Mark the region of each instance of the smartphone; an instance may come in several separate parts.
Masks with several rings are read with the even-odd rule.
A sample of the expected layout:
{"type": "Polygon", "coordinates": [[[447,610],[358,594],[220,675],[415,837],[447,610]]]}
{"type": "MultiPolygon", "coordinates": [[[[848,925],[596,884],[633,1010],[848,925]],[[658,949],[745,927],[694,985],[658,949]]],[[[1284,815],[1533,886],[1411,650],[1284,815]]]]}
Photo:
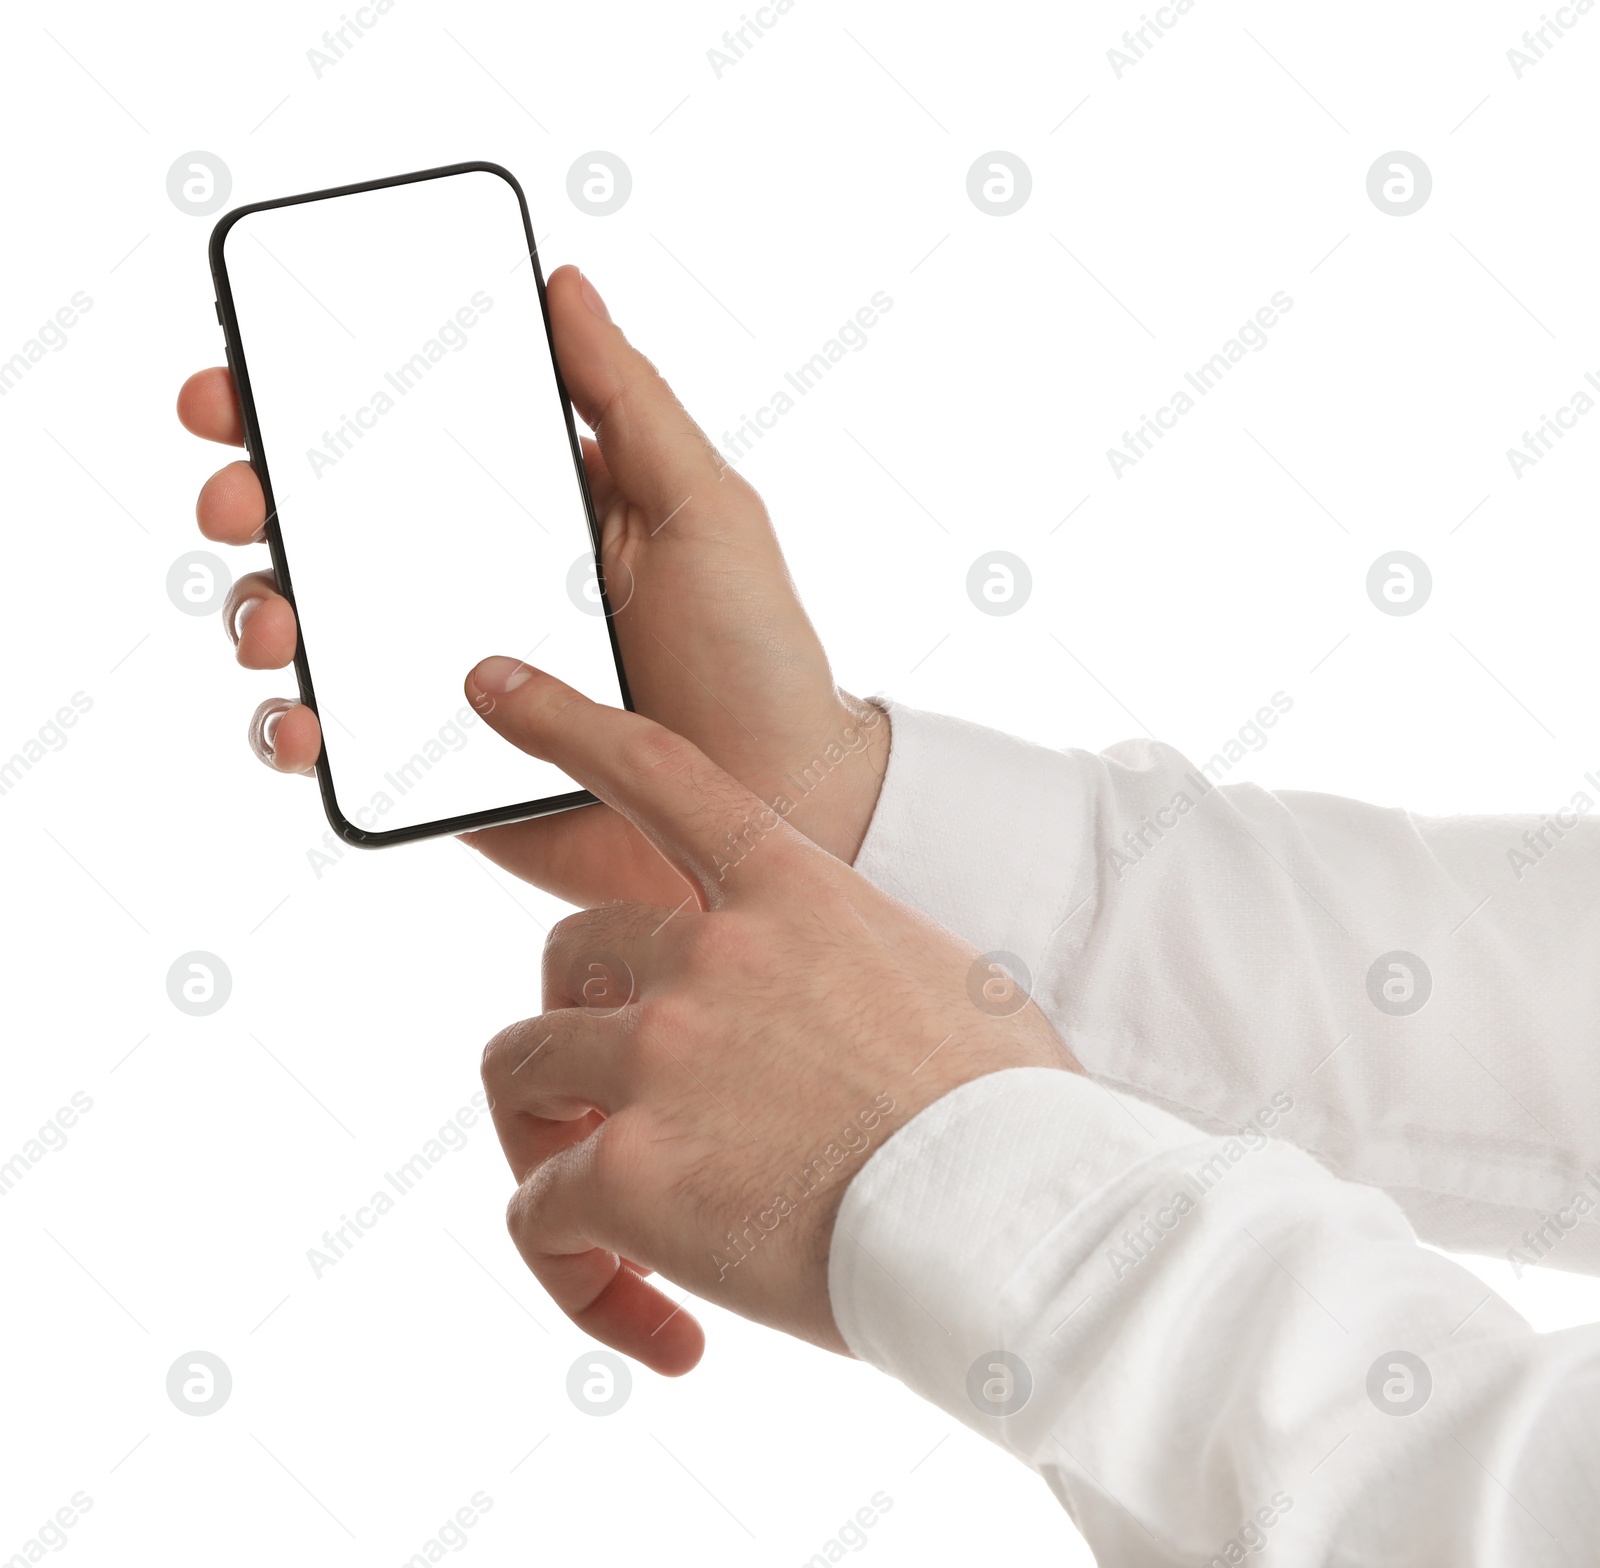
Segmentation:
{"type": "Polygon", "coordinates": [[[466,672],[492,652],[524,658],[606,705],[631,707],[598,551],[599,534],[571,406],[554,356],[543,277],[523,189],[504,167],[475,161],[243,206],[221,217],[209,242],[217,305],[252,464],[266,497],[268,543],[279,589],[294,606],[300,627],[295,663],[300,699],[319,715],[324,740],[316,771],[327,819],[343,841],[371,848],[548,814],[595,801],[553,766],[522,753],[487,727],[462,695],[466,672]]]}

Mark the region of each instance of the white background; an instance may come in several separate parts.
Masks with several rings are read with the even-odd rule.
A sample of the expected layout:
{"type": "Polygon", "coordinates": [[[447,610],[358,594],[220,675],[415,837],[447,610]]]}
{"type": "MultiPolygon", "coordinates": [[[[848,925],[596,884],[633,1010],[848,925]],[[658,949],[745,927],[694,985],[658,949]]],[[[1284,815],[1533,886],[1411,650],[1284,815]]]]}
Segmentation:
{"type": "MultiPolygon", "coordinates": [[[[222,456],[183,434],[170,409],[183,376],[222,358],[203,246],[213,221],[177,210],[164,185],[178,155],[203,148],[232,169],[234,204],[473,157],[503,162],[525,185],[547,267],[576,260],[718,442],[879,289],[894,308],[743,465],[765,494],[842,681],[1062,745],[1097,747],[1145,731],[1206,758],[1278,690],[1295,700],[1249,775],[1434,812],[1555,808],[1600,764],[1592,688],[1596,412],[1519,480],[1505,451],[1600,369],[1594,283],[1595,13],[1518,80],[1505,56],[1537,10],[1479,3],[1299,8],[1202,0],[1119,80],[1105,53],[1140,15],[1134,6],[851,7],[801,0],[720,79],[708,60],[736,5],[517,8],[401,0],[320,79],[308,61],[336,6],[12,6],[2,24],[5,211],[0,359],[82,289],[94,307],[0,403],[7,522],[0,758],[82,691],[91,710],[0,802],[8,1020],[0,1075],[0,1162],[77,1090],[95,1106],[0,1202],[5,1343],[0,1363],[0,1553],[11,1553],[78,1489],[95,1500],[64,1548],[76,1562],[402,1563],[476,1490],[495,1499],[465,1547],[472,1560],[801,1564],[878,1490],[895,1504],[866,1537],[873,1562],[1086,1561],[1085,1550],[1034,1477],[877,1375],[712,1312],[704,1366],[681,1383],[641,1374],[623,1411],[593,1419],[568,1402],[565,1371],[585,1347],[521,1270],[502,1229],[508,1177],[486,1125],[320,1280],[305,1254],[473,1094],[481,1043],[536,1004],[538,946],[559,907],[444,841],[311,867],[325,828],[311,787],[261,769],[242,740],[254,704],[292,683],[234,669],[220,626],[171,606],[167,569],[194,547],[193,494],[222,456]],[[1280,289],[1295,300],[1268,342],[1120,481],[1105,452],[1280,289]],[[1015,616],[980,616],[963,589],[973,559],[1002,548],[1030,563],[1034,596],[1015,616]],[[1434,597],[1413,617],[1384,617],[1364,595],[1368,565],[1398,548],[1430,563],[1434,597]],[[225,1360],[235,1389],[215,1416],[181,1415],[164,1393],[172,1360],[200,1348],[225,1360]],[[234,989],[220,1012],[193,1019],[167,1000],[168,966],[195,948],[224,958],[234,989]],[[588,217],[566,197],[568,167],[597,148],[628,164],[635,190],[615,216],[588,217]],[[1368,167],[1396,148],[1426,161],[1435,189],[1413,217],[1386,216],[1366,196],[1368,167]],[[994,148],[1026,161],[1034,191],[1013,217],[982,214],[966,196],[967,169],[994,148]]],[[[1590,1319],[1600,1302],[1590,1282],[1477,1263],[1541,1328],[1590,1319]]]]}

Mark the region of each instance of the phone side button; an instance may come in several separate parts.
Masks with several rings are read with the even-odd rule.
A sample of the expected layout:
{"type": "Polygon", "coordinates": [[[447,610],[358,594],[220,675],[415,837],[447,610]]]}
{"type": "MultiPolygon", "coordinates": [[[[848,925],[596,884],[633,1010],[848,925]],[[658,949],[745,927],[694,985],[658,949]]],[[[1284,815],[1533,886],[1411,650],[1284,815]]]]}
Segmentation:
{"type": "Polygon", "coordinates": [[[214,306],[216,313],[218,324],[222,326],[223,322],[220,307],[220,301],[214,300],[214,306]]]}

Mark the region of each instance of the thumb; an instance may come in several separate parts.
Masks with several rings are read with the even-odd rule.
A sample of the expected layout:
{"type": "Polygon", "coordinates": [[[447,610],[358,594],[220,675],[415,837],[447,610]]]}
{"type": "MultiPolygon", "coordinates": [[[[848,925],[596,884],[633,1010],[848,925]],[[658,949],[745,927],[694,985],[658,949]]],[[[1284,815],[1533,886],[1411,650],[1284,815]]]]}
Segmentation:
{"type": "Polygon", "coordinates": [[[561,373],[576,410],[596,434],[607,469],[622,495],[645,511],[651,530],[678,513],[680,531],[697,518],[713,516],[727,523],[734,509],[761,506],[753,490],[725,463],[649,360],[628,342],[591,283],[573,266],[563,266],[550,276],[546,290],[555,350],[561,373]]]}

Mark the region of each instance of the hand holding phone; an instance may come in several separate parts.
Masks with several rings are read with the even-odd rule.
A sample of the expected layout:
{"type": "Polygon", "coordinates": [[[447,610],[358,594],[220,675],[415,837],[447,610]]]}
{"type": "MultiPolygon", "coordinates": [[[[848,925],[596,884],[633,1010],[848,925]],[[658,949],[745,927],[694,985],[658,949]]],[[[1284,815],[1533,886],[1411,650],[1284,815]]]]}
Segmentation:
{"type": "MultiPolygon", "coordinates": [[[[837,855],[852,859],[873,810],[888,751],[888,724],[866,705],[835,689],[825,654],[798,600],[764,507],[749,483],[719,462],[716,452],[648,360],[629,344],[593,288],[572,266],[553,273],[546,294],[556,355],[577,414],[599,437],[581,442],[609,577],[631,573],[632,593],[613,618],[637,708],[690,738],[749,787],[770,800],[790,775],[803,776],[832,744],[847,760],[799,799],[789,822],[837,855]]],[[[591,808],[471,833],[467,840],[517,875],[580,905],[627,897],[675,902],[683,894],[678,877],[629,824],[606,807],[591,808]]],[[[225,614],[242,665],[256,669],[284,668],[295,653],[297,622],[270,573],[241,577],[225,614]]],[[[202,488],[196,515],[206,538],[243,547],[260,537],[266,501],[251,465],[234,461],[202,488]]],[[[279,698],[263,706],[253,727],[262,759],[283,772],[304,772],[322,747],[318,717],[302,704],[279,698]]],[[[192,376],[179,395],[179,418],[196,435],[239,446],[244,431],[228,371],[220,368],[192,376]]],[[[386,643],[368,650],[375,667],[383,664],[386,643]]]]}

